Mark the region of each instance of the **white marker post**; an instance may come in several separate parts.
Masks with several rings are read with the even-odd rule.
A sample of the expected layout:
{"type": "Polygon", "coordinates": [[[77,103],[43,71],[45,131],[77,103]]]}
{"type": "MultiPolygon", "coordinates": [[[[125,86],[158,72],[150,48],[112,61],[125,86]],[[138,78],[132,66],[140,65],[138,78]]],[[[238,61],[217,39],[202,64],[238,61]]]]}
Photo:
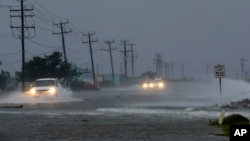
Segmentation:
{"type": "MultiPolygon", "coordinates": [[[[220,92],[220,108],[222,104],[221,103],[222,89],[222,83],[221,78],[224,78],[225,76],[225,69],[224,65],[221,65],[219,64],[214,66],[214,70],[215,78],[219,78],[220,92]]],[[[221,110],[221,112],[218,123],[219,124],[221,125],[223,123],[224,115],[225,111],[221,110]]]]}

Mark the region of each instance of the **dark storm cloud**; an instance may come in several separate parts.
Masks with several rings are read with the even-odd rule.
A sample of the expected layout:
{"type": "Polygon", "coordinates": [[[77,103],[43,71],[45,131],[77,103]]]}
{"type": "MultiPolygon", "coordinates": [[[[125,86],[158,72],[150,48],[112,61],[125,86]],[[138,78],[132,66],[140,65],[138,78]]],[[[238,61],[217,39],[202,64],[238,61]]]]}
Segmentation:
{"type": "MultiPolygon", "coordinates": [[[[85,1],[79,0],[40,0],[39,3],[47,10],[58,16],[63,17],[67,19],[82,31],[95,31],[102,40],[116,39],[116,47],[121,48],[120,44],[120,40],[129,39],[132,43],[136,43],[135,49],[138,51],[138,56],[136,72],[138,74],[146,70],[155,70],[153,65],[154,53],[161,53],[165,62],[175,62],[176,76],[180,71],[180,63],[185,63],[186,69],[186,74],[190,76],[205,73],[205,64],[210,65],[211,73],[213,73],[212,68],[214,64],[221,63],[226,64],[229,75],[233,77],[236,72],[240,72],[240,58],[244,57],[249,60],[248,55],[250,42],[249,37],[249,27],[250,23],[249,12],[250,1],[244,0],[237,1],[231,0],[160,0],[153,1],[151,0],[89,0],[85,1]]],[[[66,42],[69,51],[69,57],[73,62],[85,66],[89,60],[87,45],[85,49],[81,43],[66,42]],[[83,62],[77,61],[83,57],[85,61],[83,62]],[[82,52],[81,54],[77,54],[72,51],[82,52]]],[[[52,36],[51,32],[44,32],[38,30],[38,35],[34,40],[44,43],[47,37],[51,36],[48,41],[48,44],[53,44],[60,45],[60,39],[52,36]]],[[[103,65],[105,71],[110,72],[108,58],[105,52],[98,52],[96,62],[103,65]]],[[[1,8],[1,17],[6,20],[2,24],[6,27],[1,26],[1,32],[7,33],[11,32],[8,26],[9,18],[9,11],[1,8]]],[[[18,46],[19,41],[10,41],[6,42],[2,37],[0,40],[7,46],[18,46]]],[[[115,57],[117,68],[122,61],[120,54],[117,50],[115,57]]],[[[42,23],[36,19],[36,25],[55,30],[58,29],[42,23]]],[[[38,5],[37,0],[29,1],[40,10],[44,10],[38,5]]],[[[55,21],[59,21],[59,18],[52,15],[55,21]]],[[[104,46],[103,42],[95,45],[98,46],[104,46]]],[[[8,4],[10,3],[6,0],[2,4],[8,4]]],[[[10,4],[17,3],[13,0],[10,4]]],[[[7,49],[0,49],[3,52],[7,49]]],[[[33,50],[29,46],[28,49],[33,50]]],[[[42,49],[38,49],[40,53],[42,49]]]]}

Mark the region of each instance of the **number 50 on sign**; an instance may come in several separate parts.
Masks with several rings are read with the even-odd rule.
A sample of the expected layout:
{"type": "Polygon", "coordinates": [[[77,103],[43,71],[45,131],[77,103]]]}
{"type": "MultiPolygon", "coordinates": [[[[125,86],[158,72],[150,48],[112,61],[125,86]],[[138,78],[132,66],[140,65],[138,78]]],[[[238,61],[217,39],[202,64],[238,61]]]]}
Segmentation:
{"type": "Polygon", "coordinates": [[[224,65],[221,65],[219,64],[214,66],[214,70],[215,78],[221,78],[225,77],[225,69],[224,65]]]}

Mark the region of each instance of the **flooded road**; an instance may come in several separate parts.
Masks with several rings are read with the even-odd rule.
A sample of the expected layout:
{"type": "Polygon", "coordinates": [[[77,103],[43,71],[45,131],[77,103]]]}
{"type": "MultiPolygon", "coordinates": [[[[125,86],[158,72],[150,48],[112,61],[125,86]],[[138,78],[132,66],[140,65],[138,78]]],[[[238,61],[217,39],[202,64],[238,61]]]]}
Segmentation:
{"type": "MultiPolygon", "coordinates": [[[[206,82],[199,83],[195,82],[189,83],[168,83],[168,88],[163,91],[145,91],[140,89],[140,86],[134,86],[127,88],[123,88],[103,89],[99,91],[86,91],[76,92],[64,91],[55,99],[49,99],[42,97],[34,99],[23,95],[17,91],[10,94],[6,94],[0,97],[0,107],[18,105],[22,105],[22,108],[0,108],[0,140],[17,140],[21,141],[32,140],[64,140],[71,140],[75,141],[82,140],[89,140],[93,141],[105,140],[109,141],[116,140],[155,140],[186,141],[213,140],[226,141],[230,138],[213,135],[223,132],[216,127],[208,125],[210,120],[217,119],[220,113],[220,109],[217,105],[221,103],[225,104],[231,101],[243,98],[249,96],[249,87],[247,83],[228,80],[224,85],[224,93],[221,97],[218,93],[218,86],[216,82],[204,83],[206,82]]],[[[238,113],[242,114],[247,117],[250,117],[249,111],[242,109],[224,109],[227,115],[238,113]]]]}

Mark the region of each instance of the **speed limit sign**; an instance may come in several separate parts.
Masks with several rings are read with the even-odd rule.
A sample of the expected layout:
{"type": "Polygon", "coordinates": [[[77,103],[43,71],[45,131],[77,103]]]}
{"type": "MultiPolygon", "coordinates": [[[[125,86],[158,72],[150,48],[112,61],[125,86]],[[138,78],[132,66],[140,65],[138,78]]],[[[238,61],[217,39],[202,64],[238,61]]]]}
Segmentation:
{"type": "Polygon", "coordinates": [[[215,78],[224,78],[225,76],[225,69],[224,65],[221,65],[219,64],[214,66],[214,70],[215,78]]]}

